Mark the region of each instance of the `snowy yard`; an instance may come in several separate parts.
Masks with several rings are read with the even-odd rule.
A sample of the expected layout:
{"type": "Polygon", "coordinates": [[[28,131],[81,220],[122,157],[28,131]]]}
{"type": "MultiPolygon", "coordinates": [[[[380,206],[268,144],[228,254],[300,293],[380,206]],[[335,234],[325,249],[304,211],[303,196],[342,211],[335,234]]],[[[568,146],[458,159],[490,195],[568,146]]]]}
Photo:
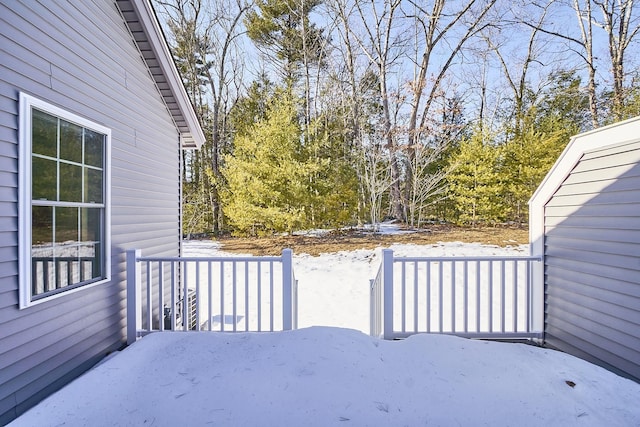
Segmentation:
{"type": "MultiPolygon", "coordinates": [[[[375,250],[344,251],[313,256],[305,254],[294,254],[293,266],[298,285],[298,324],[300,328],[311,326],[332,326],[355,329],[369,334],[369,316],[370,280],[375,277],[382,260],[382,247],[375,250]]],[[[432,245],[417,245],[399,244],[390,246],[396,257],[411,256],[497,256],[528,255],[528,245],[507,248],[485,245],[450,242],[432,245]]],[[[186,244],[184,255],[189,257],[222,256],[239,255],[222,252],[216,242],[208,241],[191,241],[186,244]]],[[[236,326],[240,331],[245,328],[244,319],[239,318],[236,326]]],[[[280,301],[276,298],[275,303],[277,312],[281,309],[280,301]]],[[[226,296],[226,302],[231,301],[231,294],[226,296]]],[[[204,283],[206,273],[202,273],[204,283]]],[[[207,320],[203,313],[202,321],[207,320]]],[[[244,298],[240,294],[239,301],[244,298]]],[[[224,329],[229,330],[230,325],[224,329]]]]}
{"type": "MultiPolygon", "coordinates": [[[[379,265],[381,249],[334,253],[313,257],[302,254],[294,255],[294,267],[299,286],[299,330],[275,333],[157,333],[145,337],[61,390],[15,421],[16,426],[83,425],[147,425],[298,426],[507,425],[541,425],[640,426],[640,385],[566,354],[529,345],[476,341],[447,336],[417,335],[402,341],[382,341],[365,335],[369,327],[369,278],[373,278],[379,265]]],[[[473,244],[449,243],[429,246],[399,245],[392,247],[397,255],[449,256],[454,255],[527,255],[528,247],[503,248],[473,244]]],[[[189,242],[186,255],[221,255],[214,242],[189,242]]]]}

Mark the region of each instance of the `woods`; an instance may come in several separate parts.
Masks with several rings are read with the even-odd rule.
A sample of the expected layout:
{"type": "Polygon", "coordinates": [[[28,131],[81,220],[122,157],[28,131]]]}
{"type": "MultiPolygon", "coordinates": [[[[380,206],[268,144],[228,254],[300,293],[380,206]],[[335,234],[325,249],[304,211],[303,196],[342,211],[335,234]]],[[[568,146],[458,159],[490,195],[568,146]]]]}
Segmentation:
{"type": "Polygon", "coordinates": [[[549,0],[539,3],[499,0],[238,0],[163,0],[154,2],[188,92],[208,137],[202,150],[183,153],[183,233],[262,235],[308,228],[349,226],[395,218],[417,228],[433,220],[477,226],[508,222],[527,223],[527,201],[572,135],[640,114],[638,36],[640,17],[634,0],[549,0]]]}

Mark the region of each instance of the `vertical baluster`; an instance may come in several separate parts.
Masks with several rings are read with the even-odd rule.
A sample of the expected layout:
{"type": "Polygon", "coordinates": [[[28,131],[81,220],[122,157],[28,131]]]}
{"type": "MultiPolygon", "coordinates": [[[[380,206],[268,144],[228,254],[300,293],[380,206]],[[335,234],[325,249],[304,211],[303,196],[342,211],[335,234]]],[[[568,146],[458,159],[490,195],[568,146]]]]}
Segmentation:
{"type": "Polygon", "coordinates": [[[505,285],[506,278],[505,275],[506,268],[505,267],[505,261],[501,259],[501,332],[504,333],[505,331],[506,304],[505,285]]]}
{"type": "Polygon", "coordinates": [[[261,268],[262,262],[258,262],[257,265],[257,307],[258,323],[257,327],[258,331],[262,331],[261,320],[262,313],[261,312],[262,301],[261,290],[262,286],[261,285],[261,268]]]}
{"type": "Polygon", "coordinates": [[[480,324],[481,320],[481,270],[481,263],[478,259],[476,262],[476,327],[475,332],[480,332],[481,328],[480,324]]]}
{"type": "Polygon", "coordinates": [[[72,260],[68,260],[66,263],[67,277],[67,286],[71,285],[73,282],[73,266],[74,262],[72,260]]]}
{"type": "Polygon", "coordinates": [[[273,261],[269,261],[270,277],[270,331],[274,331],[274,270],[274,265],[273,261]]]}
{"type": "Polygon", "coordinates": [[[232,260],[232,304],[233,326],[234,333],[237,329],[237,286],[236,288],[237,280],[237,262],[232,260]]]}
{"type": "Polygon", "coordinates": [[[465,333],[468,332],[468,303],[467,305],[468,299],[468,262],[469,261],[465,260],[463,266],[463,281],[464,279],[463,286],[464,286],[463,293],[463,329],[465,333]]]}
{"type": "Polygon", "coordinates": [[[413,263],[414,267],[414,277],[413,281],[414,287],[414,316],[413,314],[414,320],[414,332],[418,332],[418,260],[413,263]]]}
{"type": "Polygon", "coordinates": [[[245,260],[245,317],[245,332],[249,330],[249,262],[245,260]]]}
{"type": "Polygon", "coordinates": [[[48,274],[48,263],[45,261],[38,260],[34,262],[32,269],[32,293],[34,294],[47,291],[49,279],[48,274]],[[40,284],[38,280],[38,266],[40,265],[42,269],[42,289],[38,289],[40,284]]]}
{"type": "Polygon", "coordinates": [[[518,261],[514,260],[513,263],[513,333],[518,331],[518,289],[517,291],[518,285],[518,261]]]}
{"type": "Polygon", "coordinates": [[[208,279],[207,283],[208,291],[208,297],[207,306],[208,304],[207,318],[208,330],[211,331],[213,326],[212,327],[213,319],[213,291],[212,268],[213,266],[212,261],[208,260],[208,279]]]}
{"type": "Polygon", "coordinates": [[[405,270],[406,262],[402,260],[401,265],[401,329],[403,333],[406,332],[406,285],[405,270]]]}
{"type": "Polygon", "coordinates": [[[494,332],[493,321],[493,286],[494,288],[493,279],[493,273],[494,263],[492,260],[488,260],[488,273],[489,277],[488,286],[489,286],[488,293],[488,300],[487,302],[488,306],[489,332],[494,332]]]}
{"type": "Polygon", "coordinates": [[[58,259],[54,259],[53,265],[54,271],[54,278],[55,288],[53,289],[58,289],[61,287],[60,274],[60,260],[58,259]]]}
{"type": "Polygon", "coordinates": [[[438,268],[439,275],[438,279],[439,283],[439,319],[438,332],[443,332],[443,261],[439,261],[438,268]]]}
{"type": "Polygon", "coordinates": [[[224,295],[225,285],[224,268],[225,262],[221,260],[220,263],[220,330],[224,332],[225,324],[225,300],[224,295]]]}
{"type": "Polygon", "coordinates": [[[431,332],[430,326],[431,306],[431,264],[430,260],[425,262],[426,270],[426,293],[427,291],[426,298],[426,332],[431,332]]]}
{"type": "Polygon", "coordinates": [[[153,312],[152,303],[152,285],[151,281],[152,271],[150,260],[145,263],[146,269],[146,307],[147,311],[146,315],[147,321],[147,331],[153,331],[152,316],[152,310],[153,312]]]}
{"type": "Polygon", "coordinates": [[[456,331],[456,320],[455,322],[456,314],[456,309],[455,305],[456,295],[456,261],[452,259],[451,264],[451,331],[454,332],[456,331]]]}
{"type": "Polygon", "coordinates": [[[158,297],[159,324],[159,330],[164,331],[164,291],[163,268],[163,262],[158,260],[158,290],[159,288],[158,297]]]}
{"type": "Polygon", "coordinates": [[[531,267],[531,263],[534,261],[528,260],[526,262],[526,279],[525,300],[526,320],[525,318],[526,326],[526,331],[527,333],[531,332],[531,320],[532,312],[530,304],[531,300],[531,273],[532,275],[531,267]]]}
{"type": "Polygon", "coordinates": [[[188,264],[186,261],[180,264],[183,281],[182,309],[182,313],[183,331],[187,331],[189,329],[188,314],[189,316],[188,309],[188,264]]]}
{"type": "Polygon", "coordinates": [[[170,311],[171,319],[171,330],[176,330],[177,312],[176,314],[177,309],[177,305],[176,284],[177,286],[175,270],[176,265],[176,261],[172,261],[171,264],[171,307],[170,311]]]}

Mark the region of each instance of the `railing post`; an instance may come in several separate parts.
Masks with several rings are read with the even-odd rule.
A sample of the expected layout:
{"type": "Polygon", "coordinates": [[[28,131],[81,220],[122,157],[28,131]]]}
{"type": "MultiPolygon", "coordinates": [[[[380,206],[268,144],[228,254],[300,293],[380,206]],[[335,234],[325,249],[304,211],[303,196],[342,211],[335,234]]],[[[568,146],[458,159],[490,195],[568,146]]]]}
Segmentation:
{"type": "Polygon", "coordinates": [[[384,324],[384,328],[383,335],[384,339],[391,339],[393,332],[393,250],[389,249],[385,249],[382,251],[383,257],[383,278],[384,300],[384,308],[383,312],[384,324]]]}
{"type": "Polygon", "coordinates": [[[293,282],[292,259],[292,250],[287,248],[282,250],[282,270],[283,292],[283,330],[291,330],[293,325],[293,282]]]}
{"type": "Polygon", "coordinates": [[[545,326],[544,319],[544,308],[545,302],[544,285],[544,257],[540,254],[531,254],[534,256],[539,256],[541,259],[530,261],[531,266],[531,270],[527,280],[531,282],[529,284],[531,294],[530,307],[529,306],[531,323],[530,327],[532,332],[540,333],[541,339],[543,339],[545,326]]]}
{"type": "Polygon", "coordinates": [[[127,289],[127,344],[130,345],[136,341],[138,325],[141,325],[142,312],[140,303],[141,291],[141,274],[137,260],[141,255],[141,250],[138,249],[126,250],[126,267],[127,289]]]}

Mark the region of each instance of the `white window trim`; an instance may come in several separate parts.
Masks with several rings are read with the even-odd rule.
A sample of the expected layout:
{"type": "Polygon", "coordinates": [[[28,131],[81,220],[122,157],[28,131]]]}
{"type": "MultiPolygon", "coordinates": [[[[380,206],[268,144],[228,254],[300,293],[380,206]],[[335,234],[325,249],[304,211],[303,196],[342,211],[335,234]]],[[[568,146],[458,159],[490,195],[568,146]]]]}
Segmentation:
{"type": "Polygon", "coordinates": [[[18,205],[19,283],[19,308],[23,309],[69,295],[111,281],[111,129],[69,112],[61,108],[27,94],[21,92],[19,99],[19,132],[18,205]],[[65,120],[106,135],[105,151],[104,194],[105,223],[104,228],[104,258],[105,278],[82,286],[75,287],[63,292],[33,300],[31,281],[31,260],[32,222],[31,211],[32,195],[31,168],[32,142],[31,111],[34,107],[65,120]]]}

